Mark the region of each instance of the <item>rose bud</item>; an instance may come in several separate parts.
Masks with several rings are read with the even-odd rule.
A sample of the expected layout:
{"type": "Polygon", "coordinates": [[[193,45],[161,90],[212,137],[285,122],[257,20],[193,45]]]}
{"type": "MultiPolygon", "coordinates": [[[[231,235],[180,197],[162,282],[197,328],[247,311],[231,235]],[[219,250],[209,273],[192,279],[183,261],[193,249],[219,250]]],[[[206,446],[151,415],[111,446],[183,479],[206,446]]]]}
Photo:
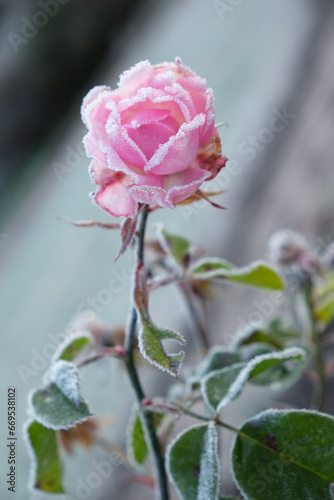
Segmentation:
{"type": "Polygon", "coordinates": [[[99,187],[94,195],[94,202],[112,216],[131,216],[136,214],[139,202],[160,207],[172,207],[191,196],[199,189],[203,182],[214,178],[225,164],[227,160],[221,154],[221,144],[214,122],[214,98],[212,89],[208,87],[206,81],[176,59],[175,63],[164,63],[154,66],[148,61],[142,61],[121,75],[116,89],[104,86],[97,86],[88,93],[83,102],[82,109],[82,119],[88,130],[84,139],[87,155],[93,158],[89,168],[92,180],[99,187]]]}
{"type": "Polygon", "coordinates": [[[307,273],[311,273],[318,270],[319,266],[319,262],[307,240],[301,234],[290,229],[280,229],[273,234],[268,241],[267,248],[268,259],[277,265],[281,267],[297,266],[307,273]]]}

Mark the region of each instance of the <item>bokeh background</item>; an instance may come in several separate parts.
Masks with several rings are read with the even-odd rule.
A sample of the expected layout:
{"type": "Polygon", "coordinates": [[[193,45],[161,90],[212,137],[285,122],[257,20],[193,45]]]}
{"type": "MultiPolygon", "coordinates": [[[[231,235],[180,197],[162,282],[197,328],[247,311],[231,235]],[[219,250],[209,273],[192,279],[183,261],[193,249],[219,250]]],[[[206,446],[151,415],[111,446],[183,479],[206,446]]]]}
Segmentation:
{"type": "MultiPolygon", "coordinates": [[[[334,3],[329,0],[169,0],[52,0],[0,0],[0,217],[1,401],[0,422],[2,431],[0,469],[6,471],[6,388],[14,386],[18,392],[18,428],[20,432],[26,416],[26,398],[29,391],[40,384],[46,367],[48,346],[65,332],[79,311],[91,308],[105,323],[121,325],[126,321],[131,278],[131,256],[126,254],[114,265],[113,260],[118,248],[118,234],[97,228],[76,228],[58,220],[59,215],[78,220],[109,220],[88,198],[92,188],[87,171],[89,160],[84,156],[81,145],[84,130],[79,114],[82,97],[95,84],[116,85],[119,73],[144,58],[156,63],[179,57],[200,75],[206,77],[216,96],[216,121],[228,123],[220,131],[224,152],[234,167],[224,172],[214,186],[226,191],[218,200],[229,209],[223,212],[202,203],[189,210],[179,209],[155,213],[151,222],[162,220],[169,231],[186,235],[209,254],[223,256],[240,266],[263,256],[267,239],[276,228],[289,227],[302,231],[312,240],[332,241],[334,234],[334,3]],[[282,131],[270,133],[270,124],[277,115],[284,115],[282,131]],[[116,279],[117,291],[107,299],[104,293],[111,278],[116,279]]],[[[104,431],[108,439],[123,444],[125,424],[132,404],[132,394],[120,365],[114,361],[106,361],[83,373],[84,392],[97,414],[118,416],[116,422],[104,431]]],[[[66,457],[66,485],[74,498],[111,499],[152,499],[154,494],[146,486],[124,483],[124,470],[117,465],[98,489],[79,490],[97,463],[107,459],[107,452],[95,449],[83,452],[79,447],[73,455],[66,457]]],[[[254,310],[255,293],[230,287],[210,305],[208,324],[212,343],[224,343],[254,310]]],[[[180,296],[165,289],[152,300],[153,316],[161,323],[189,334],[189,319],[180,296]]],[[[29,457],[21,438],[18,443],[17,500],[43,500],[48,496],[28,493],[29,457]]],[[[263,401],[255,389],[225,412],[226,418],[239,422],[268,404],[269,393],[263,401]]],[[[148,393],[164,391],[169,382],[168,376],[145,369],[142,374],[148,393]]],[[[0,484],[0,499],[10,498],[3,475],[0,484]]],[[[225,491],[233,493],[233,488],[224,472],[225,491]]],[[[187,350],[188,359],[195,363],[190,340],[187,350]]],[[[224,451],[228,459],[228,437],[224,442],[224,451]]]]}

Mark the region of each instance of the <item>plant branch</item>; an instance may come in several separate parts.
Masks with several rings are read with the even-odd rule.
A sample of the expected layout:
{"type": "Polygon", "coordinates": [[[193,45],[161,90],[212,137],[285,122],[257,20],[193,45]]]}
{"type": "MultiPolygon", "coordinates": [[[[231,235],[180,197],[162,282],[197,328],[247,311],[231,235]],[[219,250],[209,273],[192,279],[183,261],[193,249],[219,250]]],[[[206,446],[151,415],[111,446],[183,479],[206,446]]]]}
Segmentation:
{"type": "MultiPolygon", "coordinates": [[[[142,409],[142,403],[145,398],[145,394],[140,382],[135,364],[133,355],[137,324],[137,312],[135,307],[133,307],[130,324],[124,343],[124,347],[126,352],[125,359],[125,363],[129,377],[142,413],[144,423],[150,443],[157,471],[157,478],[159,487],[159,491],[161,500],[169,500],[168,483],[164,460],[154,426],[153,414],[142,409]]],[[[137,260],[142,263],[144,259],[144,241],[146,225],[149,209],[147,204],[142,211],[141,216],[138,233],[137,252],[137,260]]]]}
{"type": "Polygon", "coordinates": [[[321,410],[323,405],[325,394],[326,375],[322,347],[319,333],[317,329],[313,306],[311,291],[312,291],[312,284],[310,280],[305,287],[306,304],[308,309],[310,325],[310,334],[314,352],[314,360],[315,370],[317,374],[317,380],[314,385],[314,390],[312,398],[312,409],[321,410]]]}
{"type": "Polygon", "coordinates": [[[200,344],[199,349],[203,356],[208,350],[209,346],[207,337],[207,333],[199,315],[193,302],[192,292],[189,283],[185,281],[179,281],[178,286],[186,301],[190,314],[196,325],[199,335],[194,339],[200,344]]]}

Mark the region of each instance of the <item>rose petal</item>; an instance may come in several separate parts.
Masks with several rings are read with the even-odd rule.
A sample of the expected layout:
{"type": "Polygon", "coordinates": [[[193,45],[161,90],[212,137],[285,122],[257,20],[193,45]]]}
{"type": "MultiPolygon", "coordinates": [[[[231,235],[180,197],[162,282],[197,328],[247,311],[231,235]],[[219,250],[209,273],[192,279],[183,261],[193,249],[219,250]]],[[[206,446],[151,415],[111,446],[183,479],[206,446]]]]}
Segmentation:
{"type": "Polygon", "coordinates": [[[145,185],[141,186],[136,185],[128,186],[128,190],[132,197],[138,202],[153,205],[155,205],[166,208],[172,208],[174,205],[166,200],[167,192],[162,188],[154,186],[149,186],[145,185]]]}
{"type": "Polygon", "coordinates": [[[175,204],[187,198],[198,190],[202,183],[210,176],[209,172],[190,167],[186,170],[182,172],[164,177],[164,188],[155,186],[141,185],[134,185],[128,186],[128,190],[137,202],[161,206],[159,207],[171,208],[175,206],[175,204]]]}
{"type": "Polygon", "coordinates": [[[90,164],[89,168],[89,172],[92,182],[100,186],[104,186],[110,183],[114,177],[115,173],[104,164],[100,161],[94,158],[90,164]]]}
{"type": "Polygon", "coordinates": [[[164,175],[172,174],[184,170],[189,167],[196,157],[199,146],[199,137],[200,127],[205,123],[205,116],[202,114],[197,116],[191,122],[182,124],[177,134],[170,137],[166,143],[160,145],[156,152],[148,162],[145,168],[145,172],[151,172],[155,174],[164,175]]]}
{"type": "Polygon", "coordinates": [[[85,124],[88,129],[91,125],[90,114],[95,108],[100,100],[101,101],[106,97],[110,95],[111,91],[110,87],[106,86],[96,86],[90,90],[85,97],[82,104],[81,109],[81,117],[84,124],[85,124]]]}
{"type": "Polygon", "coordinates": [[[173,134],[174,136],[174,131],[163,122],[157,122],[155,123],[147,124],[134,128],[130,126],[125,126],[127,130],[129,137],[138,145],[140,149],[145,155],[148,160],[152,157],[161,144],[166,143],[173,134]]]}
{"type": "Polygon", "coordinates": [[[177,203],[184,200],[197,191],[200,187],[203,182],[210,177],[210,172],[205,171],[191,167],[186,170],[169,176],[165,176],[165,188],[168,192],[166,198],[166,202],[170,202],[173,206],[177,203]]]}
{"type": "Polygon", "coordinates": [[[122,216],[132,216],[136,212],[137,204],[133,198],[129,193],[123,183],[124,178],[116,180],[115,181],[103,188],[99,190],[95,196],[95,202],[104,210],[110,214],[117,217],[122,216]]]}
{"type": "Polygon", "coordinates": [[[147,86],[154,75],[154,68],[148,60],[146,60],[138,63],[129,69],[123,72],[120,76],[118,84],[118,89],[114,90],[116,99],[120,97],[122,98],[126,95],[129,97],[133,95],[138,89],[142,87],[147,86]]]}

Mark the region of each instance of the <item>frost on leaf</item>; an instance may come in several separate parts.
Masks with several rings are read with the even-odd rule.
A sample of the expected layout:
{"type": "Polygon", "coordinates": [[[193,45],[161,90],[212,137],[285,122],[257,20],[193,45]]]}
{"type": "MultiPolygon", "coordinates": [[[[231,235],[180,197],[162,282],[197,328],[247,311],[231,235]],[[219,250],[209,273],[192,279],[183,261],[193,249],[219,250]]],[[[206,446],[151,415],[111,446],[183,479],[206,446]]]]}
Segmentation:
{"type": "Polygon", "coordinates": [[[173,376],[177,376],[184,358],[184,352],[182,351],[176,354],[167,354],[162,344],[162,340],[173,340],[184,346],[186,340],[178,333],[171,330],[158,328],[152,321],[149,314],[148,308],[147,271],[143,264],[140,262],[137,267],[136,274],[134,297],[140,325],[139,332],[139,345],[140,351],[144,358],[162,370],[167,372],[173,376]]]}
{"type": "Polygon", "coordinates": [[[66,398],[70,400],[76,408],[80,408],[81,404],[81,398],[79,378],[79,374],[78,370],[73,363],[67,362],[69,361],[59,360],[51,366],[50,373],[49,377],[51,382],[53,382],[63,394],[66,398]]]}
{"type": "Polygon", "coordinates": [[[197,426],[191,428],[179,434],[170,445],[167,452],[167,465],[169,475],[178,492],[180,499],[185,500],[218,500],[218,495],[220,479],[220,471],[218,449],[218,435],[214,424],[210,423],[209,425],[197,426]]]}
{"type": "Polygon", "coordinates": [[[29,395],[30,412],[33,418],[46,427],[50,429],[67,429],[77,424],[86,420],[91,414],[90,410],[86,402],[81,397],[80,401],[80,405],[76,405],[53,383],[52,383],[42,389],[34,391],[29,395]]]}
{"type": "Polygon", "coordinates": [[[259,500],[294,500],[298,499],[317,500],[331,500],[330,486],[334,479],[334,417],[325,414],[304,410],[266,410],[245,423],[235,441],[232,456],[232,463],[236,482],[244,497],[259,500]]]}
{"type": "MultiPolygon", "coordinates": [[[[137,468],[142,468],[149,454],[149,449],[148,440],[145,432],[145,428],[141,413],[136,406],[129,420],[127,441],[126,445],[129,462],[137,468]]],[[[164,414],[152,413],[152,416],[155,430],[156,430],[164,417],[164,414]]]]}
{"type": "Polygon", "coordinates": [[[196,262],[189,270],[195,279],[200,280],[226,280],[257,288],[275,291],[279,291],[284,289],[284,282],[278,271],[274,267],[263,261],[257,261],[247,266],[240,268],[234,266],[227,261],[220,259],[203,258],[196,262]]]}
{"type": "Polygon", "coordinates": [[[56,362],[57,360],[72,361],[80,354],[85,350],[89,348],[94,342],[92,335],[88,332],[79,331],[79,332],[72,333],[66,338],[64,342],[60,344],[51,362],[52,363],[56,362]]]}
{"type": "Polygon", "coordinates": [[[201,389],[204,399],[209,407],[214,411],[219,412],[225,406],[239,396],[248,380],[261,385],[270,384],[276,381],[277,378],[286,376],[291,381],[300,375],[307,359],[307,352],[302,348],[296,347],[292,347],[282,351],[265,354],[254,357],[249,363],[237,363],[212,372],[202,379],[201,389]],[[292,365],[289,370],[284,366],[292,361],[292,365]]]}
{"type": "Polygon", "coordinates": [[[28,450],[31,457],[30,485],[31,489],[36,489],[50,493],[65,493],[62,483],[62,465],[59,454],[56,432],[54,430],[45,428],[44,426],[36,421],[29,421],[26,426],[24,432],[27,442],[28,450]]]}

